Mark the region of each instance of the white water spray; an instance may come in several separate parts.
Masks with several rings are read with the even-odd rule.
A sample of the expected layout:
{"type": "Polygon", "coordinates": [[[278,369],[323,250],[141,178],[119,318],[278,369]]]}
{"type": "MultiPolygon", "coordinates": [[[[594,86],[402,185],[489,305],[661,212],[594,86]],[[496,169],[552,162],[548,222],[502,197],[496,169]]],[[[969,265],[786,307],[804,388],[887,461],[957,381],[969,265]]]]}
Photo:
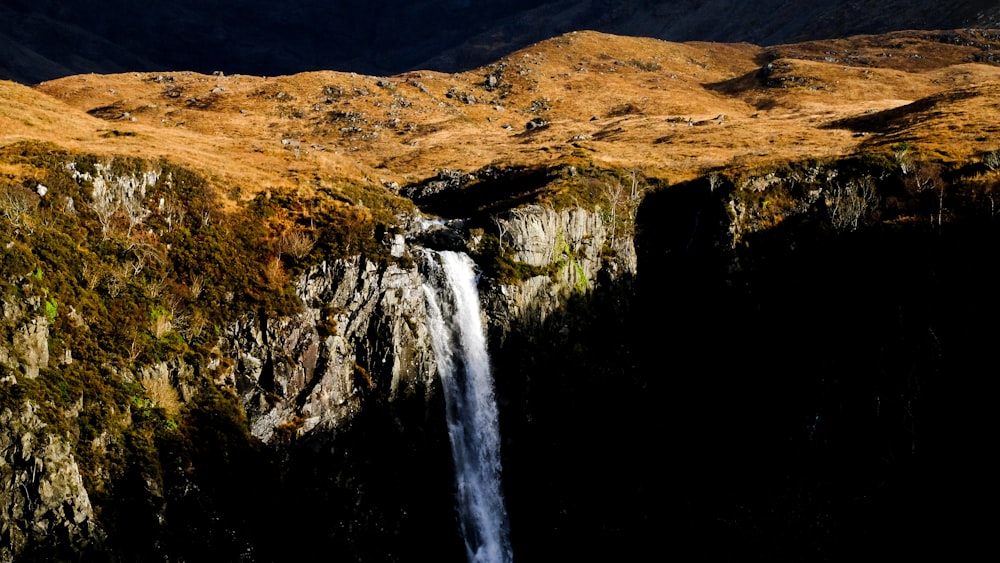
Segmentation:
{"type": "Polygon", "coordinates": [[[424,285],[433,347],[445,397],[447,422],[456,474],[457,504],[461,529],[470,563],[506,563],[512,560],[508,521],[504,505],[500,478],[499,433],[492,377],[481,318],[474,264],[467,255],[450,251],[436,252],[427,250],[425,254],[427,281],[424,285]]]}

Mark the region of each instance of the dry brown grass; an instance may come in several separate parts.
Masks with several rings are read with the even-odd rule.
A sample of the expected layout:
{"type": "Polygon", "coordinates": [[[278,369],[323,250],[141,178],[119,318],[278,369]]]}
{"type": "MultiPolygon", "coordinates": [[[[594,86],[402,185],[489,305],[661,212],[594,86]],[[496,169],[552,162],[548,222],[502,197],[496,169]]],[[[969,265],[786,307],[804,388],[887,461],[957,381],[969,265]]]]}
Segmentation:
{"type": "Polygon", "coordinates": [[[178,391],[170,382],[168,377],[164,376],[153,376],[142,379],[142,384],[146,391],[152,406],[163,409],[168,418],[175,419],[180,412],[183,405],[178,391]]]}
{"type": "Polygon", "coordinates": [[[168,158],[199,170],[221,184],[241,186],[245,197],[266,189],[298,189],[348,178],[377,185],[391,180],[402,184],[431,176],[440,168],[474,170],[491,163],[543,164],[583,156],[607,165],[641,170],[679,181],[734,162],[747,165],[876,150],[904,139],[923,149],[959,160],[997,147],[995,115],[1000,67],[975,61],[990,40],[966,34],[967,46],[942,42],[940,33],[910,32],[764,48],[746,44],[676,43],[579,31],[520,50],[485,68],[458,74],[415,72],[384,78],[334,72],[314,72],[282,77],[210,76],[186,72],[73,76],[30,88],[0,83],[0,145],[27,138],[51,141],[70,149],[168,158]],[[884,125],[864,131],[848,120],[882,114],[884,125]],[[526,132],[525,123],[538,116],[549,126],[526,132]],[[487,88],[488,73],[499,78],[494,88],[487,88]],[[933,104],[909,104],[937,95],[933,104]],[[955,91],[975,91],[972,97],[954,96],[955,91]]]}

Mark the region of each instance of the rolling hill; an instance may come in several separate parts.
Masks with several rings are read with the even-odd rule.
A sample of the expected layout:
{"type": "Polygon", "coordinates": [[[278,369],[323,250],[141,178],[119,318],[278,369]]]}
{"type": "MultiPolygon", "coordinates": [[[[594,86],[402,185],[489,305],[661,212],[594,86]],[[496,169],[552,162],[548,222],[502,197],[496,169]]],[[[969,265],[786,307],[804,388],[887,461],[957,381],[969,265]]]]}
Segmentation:
{"type": "Polygon", "coordinates": [[[990,118],[999,69],[993,58],[999,35],[989,30],[903,32],[764,48],[748,44],[677,43],[588,32],[571,33],[525,48],[486,66],[456,75],[425,71],[382,77],[327,71],[275,77],[174,72],[71,76],[29,88],[5,83],[3,143],[30,138],[58,143],[66,148],[149,157],[166,156],[215,178],[237,183],[249,196],[262,189],[297,187],[345,178],[375,185],[415,183],[447,168],[472,172],[489,165],[541,166],[584,160],[680,181],[723,168],[881,151],[904,140],[946,161],[974,159],[996,148],[996,126],[990,118]]]}

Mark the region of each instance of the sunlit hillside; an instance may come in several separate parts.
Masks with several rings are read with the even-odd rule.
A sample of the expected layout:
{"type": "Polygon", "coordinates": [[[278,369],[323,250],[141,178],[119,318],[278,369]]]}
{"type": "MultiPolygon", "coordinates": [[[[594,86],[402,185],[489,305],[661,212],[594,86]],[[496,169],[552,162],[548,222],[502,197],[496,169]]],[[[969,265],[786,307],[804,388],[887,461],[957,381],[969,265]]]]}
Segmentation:
{"type": "Polygon", "coordinates": [[[479,70],[453,75],[422,71],[384,78],[326,71],[279,77],[204,75],[187,72],[73,76],[39,85],[34,91],[7,82],[2,88],[3,143],[29,138],[54,142],[68,149],[100,153],[163,157],[191,167],[220,182],[239,185],[245,195],[272,188],[303,187],[347,178],[378,186],[411,183],[434,175],[441,168],[471,172],[487,165],[540,165],[583,160],[602,166],[630,168],[675,182],[723,167],[879,150],[904,140],[948,160],[967,159],[995,149],[994,91],[1000,68],[991,60],[995,34],[978,31],[908,32],[767,48],[743,44],[675,43],[586,32],[572,33],[529,47],[479,70]]]}

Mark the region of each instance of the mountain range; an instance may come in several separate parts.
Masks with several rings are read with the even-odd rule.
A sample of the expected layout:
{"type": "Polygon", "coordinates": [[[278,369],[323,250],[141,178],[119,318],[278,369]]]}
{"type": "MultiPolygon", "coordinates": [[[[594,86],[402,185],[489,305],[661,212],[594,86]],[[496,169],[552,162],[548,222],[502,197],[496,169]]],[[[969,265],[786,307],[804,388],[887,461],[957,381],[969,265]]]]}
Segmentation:
{"type": "Polygon", "coordinates": [[[141,6],[122,0],[38,1],[6,0],[0,6],[0,78],[30,84],[71,74],[182,70],[269,75],[292,74],[308,70],[338,70],[381,76],[420,69],[450,72],[478,67],[519,48],[570,31],[587,30],[676,41],[748,42],[768,45],[910,29],[950,29],[970,26],[988,27],[999,18],[1000,8],[993,2],[963,0],[958,2],[826,0],[805,4],[780,0],[739,1],[637,0],[623,2],[550,0],[531,2],[522,0],[370,1],[349,0],[334,2],[307,0],[292,3],[234,0],[156,2],[141,6]]]}

